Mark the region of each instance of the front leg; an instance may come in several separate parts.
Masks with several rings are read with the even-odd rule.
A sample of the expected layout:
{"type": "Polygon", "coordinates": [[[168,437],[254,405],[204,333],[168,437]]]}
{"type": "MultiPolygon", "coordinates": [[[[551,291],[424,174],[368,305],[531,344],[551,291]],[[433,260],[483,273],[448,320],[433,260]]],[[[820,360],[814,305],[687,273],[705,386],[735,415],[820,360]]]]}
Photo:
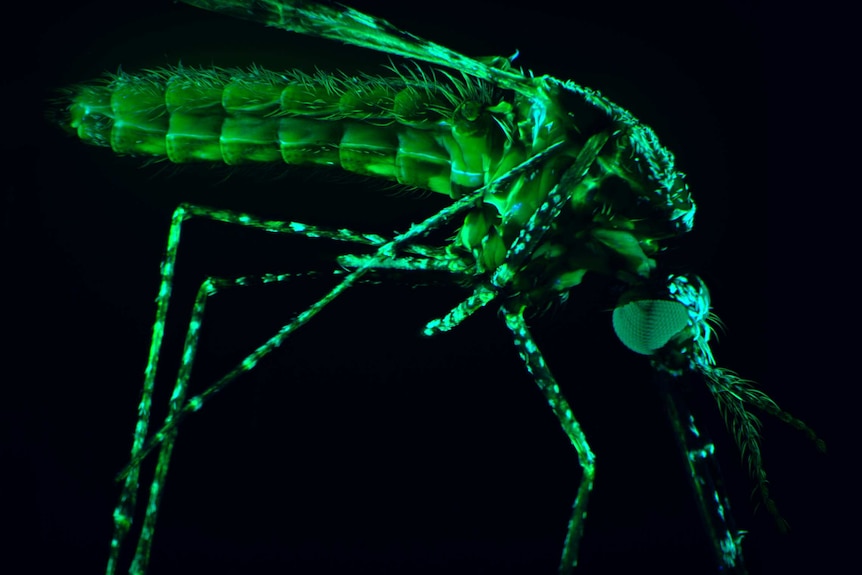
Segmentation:
{"type": "Polygon", "coordinates": [[[505,306],[501,309],[507,326],[513,334],[515,346],[528,371],[538,385],[575,449],[583,472],[570,519],[559,568],[560,575],[569,575],[576,566],[580,541],[582,537],[588,499],[593,486],[595,473],[595,457],[590,448],[585,435],[570,406],[564,397],[555,379],[547,365],[530,332],[523,317],[523,307],[513,311],[505,306]]]}

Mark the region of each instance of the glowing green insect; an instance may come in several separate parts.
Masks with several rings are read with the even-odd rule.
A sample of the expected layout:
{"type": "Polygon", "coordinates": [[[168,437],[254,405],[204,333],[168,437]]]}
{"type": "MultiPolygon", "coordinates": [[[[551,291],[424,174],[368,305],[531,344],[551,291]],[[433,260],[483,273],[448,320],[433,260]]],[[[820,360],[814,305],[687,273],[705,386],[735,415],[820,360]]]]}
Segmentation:
{"type": "MultiPolygon", "coordinates": [[[[327,229],[303,223],[265,220],[247,214],[183,204],[176,210],[169,233],[149,357],[130,463],[119,476],[125,483],[114,515],[115,527],[107,573],[115,573],[123,542],[132,525],[142,461],[155,448],[160,453],[130,573],[146,573],[162,490],[180,421],[268,354],[348,288],[383,270],[437,271],[473,292],[446,315],[427,324],[425,334],[450,330],[485,305],[496,300],[519,353],[576,450],[583,471],[563,547],[559,572],[568,574],[575,567],[596,463],[586,437],[530,334],[524,315],[564,298],[590,274],[610,275],[628,287],[613,315],[614,329],[623,343],[637,353],[649,355],[655,369],[673,375],[696,371],[703,376],[747,460],[767,508],[776,515],[761,462],[757,419],[745,409],[751,404],[814,436],[809,429],[748,382],[715,365],[709,343],[711,335],[709,291],[698,277],[658,272],[661,243],[686,233],[693,225],[695,205],[670,152],[661,146],[653,131],[599,93],[569,81],[523,75],[506,58],[471,59],[398,30],[383,21],[340,6],[272,0],[192,0],[187,3],[296,32],[336,40],[429,64],[437,68],[393,67],[389,77],[269,71],[254,67],[246,70],[178,68],[119,74],[69,90],[67,126],[86,142],[111,148],[118,154],[167,159],[176,163],[210,161],[230,164],[281,163],[331,166],[450,196],[451,205],[395,237],[327,229]],[[205,391],[189,399],[187,389],[207,297],[224,287],[288,281],[289,275],[207,280],[198,292],[168,416],[156,433],[149,434],[149,414],[183,222],[194,216],[272,232],[345,242],[365,254],[343,254],[337,261],[345,270],[341,282],[205,391]],[[424,241],[432,231],[449,226],[459,228],[452,241],[424,241]]],[[[717,492],[699,494],[718,562],[729,570],[741,565],[740,534],[726,524],[725,502],[717,492]]],[[[693,420],[678,410],[674,426],[688,453],[693,480],[708,476],[708,448],[698,442],[693,420]]]]}

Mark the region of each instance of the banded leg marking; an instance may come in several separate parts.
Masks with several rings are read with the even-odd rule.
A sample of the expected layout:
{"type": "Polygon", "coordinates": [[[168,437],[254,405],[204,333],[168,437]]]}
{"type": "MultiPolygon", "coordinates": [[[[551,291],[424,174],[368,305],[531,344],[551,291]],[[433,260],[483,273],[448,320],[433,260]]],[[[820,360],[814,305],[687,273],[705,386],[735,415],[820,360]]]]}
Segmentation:
{"type": "Polygon", "coordinates": [[[577,453],[579,463],[583,472],[574,503],[559,568],[560,575],[570,575],[577,564],[579,545],[582,537],[588,499],[593,486],[595,474],[595,457],[591,450],[585,435],[570,406],[563,395],[534,340],[523,317],[523,309],[514,312],[505,306],[501,309],[507,326],[513,334],[515,346],[528,371],[544,395],[577,453]]]}
{"type": "MultiPolygon", "coordinates": [[[[118,474],[117,480],[124,483],[114,514],[114,530],[106,575],[116,574],[122,544],[131,527],[138,493],[141,461],[160,443],[175,435],[175,429],[178,422],[189,409],[191,402],[184,405],[175,388],[171,401],[171,410],[176,412],[153,438],[147,439],[154,387],[174,278],[176,261],[181,235],[182,224],[193,216],[263,230],[267,232],[337,240],[360,245],[385,246],[392,243],[379,236],[343,230],[331,230],[294,222],[265,220],[246,214],[224,210],[217,210],[189,204],[182,204],[174,212],[169,230],[165,253],[161,266],[161,280],[156,302],[156,315],[139,406],[129,464],[118,474]]],[[[307,321],[334,298],[353,284],[365,273],[366,267],[350,274],[329,294],[300,316],[299,326],[307,321]]],[[[223,386],[244,371],[251,369],[258,359],[279,345],[285,336],[271,339],[220,381],[223,386]]],[[[191,368],[195,346],[185,348],[177,386],[183,390],[191,368]]],[[[173,442],[172,438],[159,460],[157,478],[165,476],[173,442]]],[[[154,523],[154,519],[144,526],[139,546],[144,545],[148,549],[154,523]]],[[[161,482],[154,481],[148,513],[154,504],[157,508],[161,482]]],[[[141,552],[136,554],[136,564],[131,567],[133,573],[146,571],[146,559],[137,560],[141,552]]],[[[206,297],[200,290],[195,307],[204,305],[206,297]]],[[[196,328],[190,324],[188,337],[196,338],[196,328]]]]}

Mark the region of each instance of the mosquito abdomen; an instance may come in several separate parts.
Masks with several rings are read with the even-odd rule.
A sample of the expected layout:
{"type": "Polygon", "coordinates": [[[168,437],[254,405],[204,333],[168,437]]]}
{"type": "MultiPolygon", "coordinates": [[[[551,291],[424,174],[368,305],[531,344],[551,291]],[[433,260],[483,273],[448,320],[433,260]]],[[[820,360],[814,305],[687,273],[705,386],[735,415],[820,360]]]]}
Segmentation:
{"type": "Polygon", "coordinates": [[[477,124],[474,113],[464,121],[476,124],[460,131],[456,115],[476,99],[486,96],[478,86],[455,83],[444,84],[417,74],[392,78],[336,76],[322,73],[312,76],[298,72],[279,74],[255,68],[249,71],[177,68],[111,76],[104,82],[79,86],[70,91],[66,123],[85,142],[112,148],[116,154],[163,158],[175,163],[207,161],[233,165],[268,162],[337,166],[358,174],[382,177],[402,184],[451,195],[486,184],[489,167],[498,164],[503,150],[484,131],[499,129],[491,118],[477,124]]]}

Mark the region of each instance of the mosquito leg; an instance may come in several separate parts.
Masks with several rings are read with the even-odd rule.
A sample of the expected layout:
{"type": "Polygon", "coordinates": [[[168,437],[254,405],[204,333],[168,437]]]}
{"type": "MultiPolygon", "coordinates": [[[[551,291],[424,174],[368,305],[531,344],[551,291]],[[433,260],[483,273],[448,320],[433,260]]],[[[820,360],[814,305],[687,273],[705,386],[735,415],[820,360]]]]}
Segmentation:
{"type": "MultiPolygon", "coordinates": [[[[166,480],[170,460],[177,435],[179,422],[187,414],[200,409],[207,392],[186,402],[187,391],[197,347],[206,304],[209,297],[214,295],[220,290],[232,287],[246,287],[257,284],[280,283],[294,279],[298,276],[314,276],[317,272],[308,272],[301,274],[268,274],[254,277],[248,276],[230,279],[218,278],[207,278],[198,289],[187,331],[182,356],[182,361],[170,400],[168,413],[162,428],[151,441],[142,448],[119,476],[137,474],[142,460],[161,442],[155,474],[150,487],[150,493],[143,524],[130,573],[134,575],[146,573],[158,512],[162,490],[166,480]]],[[[430,270],[456,272],[452,261],[437,262],[428,258],[414,257],[394,258],[376,266],[372,256],[357,256],[347,255],[339,258],[339,262],[349,267],[372,266],[376,269],[390,269],[410,271],[430,270]]],[[[223,386],[249,368],[251,363],[246,359],[240,366],[219,382],[223,386]]],[[[332,275],[344,275],[350,272],[335,268],[332,275]]],[[[283,330],[267,343],[271,343],[277,338],[282,339],[283,330]]]]}
{"type": "Polygon", "coordinates": [[[379,261],[372,255],[345,254],[337,257],[337,263],[349,269],[354,269],[367,266],[372,269],[383,269],[407,271],[430,271],[447,272],[462,277],[470,277],[470,267],[464,259],[446,253],[442,253],[434,257],[417,257],[405,256],[379,261]]]}
{"type": "MultiPolygon", "coordinates": [[[[443,224],[462,211],[468,209],[475,200],[471,195],[439,212],[387,243],[378,236],[357,234],[348,230],[331,231],[292,222],[279,222],[263,220],[244,214],[183,204],[174,213],[169,231],[165,257],[161,267],[161,280],[157,301],[157,310],[152,339],[129,464],[117,476],[124,482],[119,501],[114,512],[114,532],[106,574],[112,575],[116,573],[121,545],[131,526],[137,495],[140,463],[153,448],[175,434],[176,425],[189,413],[198,410],[207,399],[246,371],[251,370],[260,359],[276,348],[294,331],[303,325],[339,295],[361,279],[366,272],[385,261],[395,259],[394,254],[398,247],[410,251],[415,239],[443,224]],[[171,292],[182,223],[192,215],[276,233],[288,233],[310,237],[322,237],[367,245],[379,246],[376,255],[351,272],[327,294],[300,314],[246,358],[241,363],[202,393],[186,402],[148,442],[147,437],[154,384],[171,292]]],[[[148,514],[158,503],[158,494],[148,509],[148,514]]],[[[191,358],[184,355],[184,365],[190,365],[191,358]]],[[[170,458],[170,449],[166,452],[165,461],[170,458]]]]}
{"type": "Polygon", "coordinates": [[[121,546],[131,526],[137,496],[140,462],[143,458],[149,423],[154,385],[172,289],[177,253],[180,241],[182,224],[191,217],[199,217],[262,230],[273,233],[300,235],[306,237],[323,238],[370,246],[387,245],[387,240],[377,235],[356,233],[349,230],[330,230],[300,223],[265,220],[246,214],[186,204],[182,204],[174,212],[169,230],[165,253],[161,266],[161,280],[156,302],[156,314],[138,410],[138,415],[130,458],[131,463],[125,469],[123,486],[119,500],[114,512],[114,531],[111,543],[111,550],[106,570],[107,575],[115,575],[121,546]]]}
{"type": "MultiPolygon", "coordinates": [[[[259,276],[246,276],[228,279],[224,278],[207,278],[200,285],[195,299],[185,338],[181,364],[170,400],[166,423],[176,417],[184,405],[193,364],[197,352],[200,329],[203,322],[205,307],[209,298],[223,289],[285,282],[302,277],[315,276],[317,272],[308,272],[300,274],[267,274],[259,276]]],[[[161,447],[155,473],[150,488],[149,500],[130,573],[134,575],[146,573],[148,566],[151,546],[162,492],[166,479],[171,456],[177,435],[177,428],[175,427],[166,435],[161,447]]],[[[333,270],[332,275],[340,275],[347,272],[341,270],[333,270]]]]}
{"type": "MultiPolygon", "coordinates": [[[[130,573],[134,575],[146,573],[162,490],[166,479],[171,456],[177,435],[179,422],[187,414],[200,409],[204,400],[244,372],[250,370],[258,360],[280,344],[290,332],[302,325],[302,314],[247,358],[236,368],[203,393],[186,401],[188,385],[195,356],[206,303],[209,297],[226,287],[244,287],[258,283],[273,283],[287,281],[297,276],[289,274],[270,274],[262,276],[231,279],[209,278],[202,283],[198,291],[186,335],[182,356],[182,361],[170,401],[169,410],[162,428],[149,443],[142,448],[120,475],[138,473],[141,461],[160,443],[161,447],[142,528],[130,573]]],[[[448,266],[435,267],[421,258],[396,258],[385,262],[379,269],[422,270],[434,269],[452,271],[448,266]]],[[[307,310],[306,314],[315,309],[322,309],[326,297],[307,310]]],[[[334,276],[347,273],[342,270],[333,270],[334,276]]],[[[360,260],[360,256],[351,256],[360,260]]]]}
{"type": "MultiPolygon", "coordinates": [[[[208,298],[225,289],[286,282],[301,277],[312,277],[324,275],[317,272],[306,272],[298,274],[266,274],[259,276],[244,276],[236,278],[207,278],[198,289],[186,334],[181,364],[170,400],[168,413],[165,419],[165,427],[180,418],[186,402],[187,391],[194,359],[196,355],[200,331],[208,298]]],[[[160,450],[154,478],[151,484],[149,499],[131,570],[132,574],[145,573],[148,567],[150,551],[156,523],[162,490],[166,480],[169,465],[178,430],[174,424],[164,435],[160,450]]],[[[439,263],[432,258],[405,257],[386,261],[380,269],[393,269],[409,271],[421,270],[454,271],[452,261],[439,263]]],[[[365,257],[348,255],[338,258],[339,263],[348,267],[358,267],[364,263],[365,257]]],[[[335,268],[330,274],[335,276],[346,275],[347,271],[335,268]]],[[[146,449],[140,454],[146,457],[146,449]]]]}
{"type": "Polygon", "coordinates": [[[528,371],[533,377],[558,419],[564,431],[575,448],[583,472],[570,519],[559,569],[560,575],[569,575],[577,565],[578,550],[583,531],[589,494],[592,489],[595,475],[595,457],[590,448],[585,435],[548,367],[529,330],[523,317],[523,308],[515,312],[503,305],[502,312],[507,326],[513,334],[515,346],[528,371]]]}
{"type": "Polygon", "coordinates": [[[692,416],[678,392],[670,389],[672,383],[666,381],[668,374],[661,374],[667,412],[678,444],[690,473],[690,480],[698,503],[698,507],[709,537],[717,565],[722,572],[734,575],[746,575],[747,571],[743,559],[741,544],[744,533],[735,529],[728,496],[722,485],[721,476],[714,454],[714,446],[698,429],[692,416]]]}
{"type": "MultiPolygon", "coordinates": [[[[138,411],[138,415],[130,457],[134,460],[144,445],[148,429],[154,383],[164,331],[164,326],[173,285],[174,270],[182,223],[187,218],[185,207],[181,205],[173,214],[166,247],[166,253],[161,265],[161,281],[156,303],[157,308],[152,337],[138,411]]],[[[110,553],[106,569],[106,575],[115,575],[122,543],[131,527],[138,490],[139,466],[134,466],[126,476],[118,503],[113,513],[114,527],[110,553]]]]}

